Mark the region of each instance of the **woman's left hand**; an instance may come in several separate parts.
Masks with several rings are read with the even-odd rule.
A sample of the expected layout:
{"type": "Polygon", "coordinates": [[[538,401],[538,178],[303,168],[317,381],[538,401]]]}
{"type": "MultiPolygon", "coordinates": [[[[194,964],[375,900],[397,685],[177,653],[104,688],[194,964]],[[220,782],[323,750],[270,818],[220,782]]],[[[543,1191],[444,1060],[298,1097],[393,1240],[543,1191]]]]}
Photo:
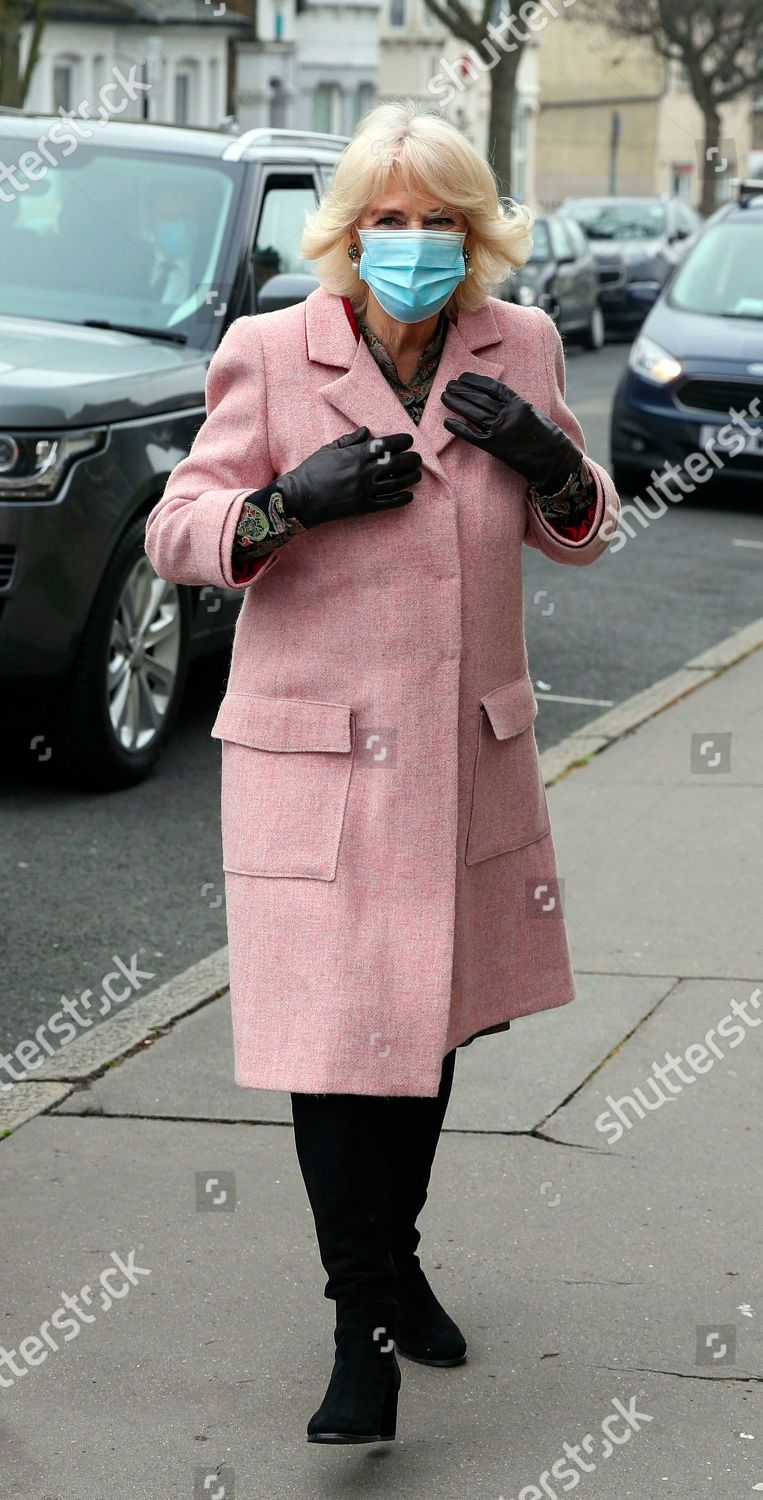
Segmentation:
{"type": "Polygon", "coordinates": [[[451,418],[443,419],[446,429],[499,459],[520,474],[541,494],[556,494],[580,465],[583,454],[557,424],[499,380],[465,371],[458,379],[449,381],[440,398],[446,406],[475,425],[471,427],[451,418]]]}

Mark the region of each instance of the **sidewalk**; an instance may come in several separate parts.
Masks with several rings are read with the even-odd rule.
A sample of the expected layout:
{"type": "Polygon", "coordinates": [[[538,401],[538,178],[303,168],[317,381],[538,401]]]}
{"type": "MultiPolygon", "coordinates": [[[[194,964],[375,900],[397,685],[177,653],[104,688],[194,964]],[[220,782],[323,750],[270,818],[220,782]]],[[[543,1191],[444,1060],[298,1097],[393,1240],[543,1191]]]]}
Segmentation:
{"type": "Polygon", "coordinates": [[[469,1361],[453,1371],[404,1362],[396,1443],[344,1449],[307,1445],[304,1427],[323,1394],[331,1365],[333,1315],[293,1147],[289,1097],[234,1087],[227,996],[213,1001],[0,1142],[3,1175],[2,1336],[16,1367],[0,1356],[1,1492],[18,1500],[285,1500],[289,1497],[403,1496],[405,1500],[553,1500],[576,1488],[592,1500],[729,1500],[763,1490],[763,1338],[761,1155],[763,1024],[763,650],[757,651],[554,784],[549,797],[578,981],[578,1000],[462,1050],[423,1224],[423,1266],[469,1341],[469,1361]]]}

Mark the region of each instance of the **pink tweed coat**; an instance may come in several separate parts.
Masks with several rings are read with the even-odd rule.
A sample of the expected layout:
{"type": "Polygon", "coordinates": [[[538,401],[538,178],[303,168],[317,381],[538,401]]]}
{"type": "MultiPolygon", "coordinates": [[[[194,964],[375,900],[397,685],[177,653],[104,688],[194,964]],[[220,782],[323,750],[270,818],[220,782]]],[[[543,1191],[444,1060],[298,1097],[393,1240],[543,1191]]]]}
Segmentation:
{"type": "Polygon", "coordinates": [[[575,986],[556,884],[555,856],[533,725],[537,707],[528,670],[523,625],[521,552],[524,541],[562,564],[590,564],[604,551],[616,528],[619,502],[610,477],[594,464],[598,498],[594,524],[583,542],[564,541],[527,500],[527,484],[513,470],[446,431],[440,394],[448,380],[468,370],[499,378],[550,416],[582,447],[582,431],[564,402],[564,365],[560,338],[547,314],[491,298],[451,326],[419,427],[412,423],[362,339],[357,343],[340,298],[320,287],[296,307],[234,321],[207,370],[207,419],[147,520],[146,551],[159,576],[179,583],[243,588],[227,690],[210,733],[221,741],[221,808],[236,1082],[249,1088],[379,1095],[435,1095],[445,1052],[482,1030],[574,999],[575,986]],[[275,550],[249,584],[235,584],[230,551],[243,498],[359,424],[376,436],[411,430],[424,471],[410,506],[318,525],[275,550]]]}

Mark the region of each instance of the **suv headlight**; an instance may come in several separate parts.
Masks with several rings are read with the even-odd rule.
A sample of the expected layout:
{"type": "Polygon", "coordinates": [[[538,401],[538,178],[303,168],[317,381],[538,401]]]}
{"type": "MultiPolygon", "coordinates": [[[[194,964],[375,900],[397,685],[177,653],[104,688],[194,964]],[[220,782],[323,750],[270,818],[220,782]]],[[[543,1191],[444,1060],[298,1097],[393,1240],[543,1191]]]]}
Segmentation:
{"type": "Polygon", "coordinates": [[[86,455],[103,449],[106,445],[107,429],[93,429],[85,431],[58,433],[12,433],[0,431],[0,499],[16,499],[25,500],[48,499],[54,496],[72,463],[86,455]]]}
{"type": "Polygon", "coordinates": [[[683,367],[677,359],[649,338],[642,335],[634,341],[629,358],[629,367],[644,378],[658,385],[663,385],[677,378],[681,373],[683,367]]]}

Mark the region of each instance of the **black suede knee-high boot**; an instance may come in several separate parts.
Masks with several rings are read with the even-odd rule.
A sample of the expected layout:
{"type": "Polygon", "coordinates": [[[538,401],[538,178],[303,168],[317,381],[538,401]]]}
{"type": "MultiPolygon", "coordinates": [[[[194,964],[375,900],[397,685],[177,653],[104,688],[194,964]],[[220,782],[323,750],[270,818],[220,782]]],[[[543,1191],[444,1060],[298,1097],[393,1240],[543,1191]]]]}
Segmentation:
{"type": "Polygon", "coordinates": [[[439,1091],[437,1097],[395,1097],[390,1100],[389,1125],[390,1173],[392,1187],[392,1209],[390,1217],[390,1245],[396,1269],[396,1341],[399,1352],[418,1362],[436,1365],[454,1365],[462,1362],[466,1355],[466,1343],[458,1327],[442,1307],[431,1288],[421,1267],[417,1252],[421,1237],[415,1223],[426,1201],[431,1170],[452,1088],[456,1053],[454,1049],[444,1057],[439,1091]]]}
{"type": "Polygon", "coordinates": [[[366,1442],[394,1438],[400,1373],[394,1350],[395,1270],[388,1243],[389,1189],[387,1170],[387,1122],[389,1101],[381,1096],[291,1094],[297,1156],[313,1213],[321,1261],[328,1275],[324,1296],[336,1301],[335,1364],[323,1402],[308,1424],[308,1440],[335,1443],[366,1442]]]}

